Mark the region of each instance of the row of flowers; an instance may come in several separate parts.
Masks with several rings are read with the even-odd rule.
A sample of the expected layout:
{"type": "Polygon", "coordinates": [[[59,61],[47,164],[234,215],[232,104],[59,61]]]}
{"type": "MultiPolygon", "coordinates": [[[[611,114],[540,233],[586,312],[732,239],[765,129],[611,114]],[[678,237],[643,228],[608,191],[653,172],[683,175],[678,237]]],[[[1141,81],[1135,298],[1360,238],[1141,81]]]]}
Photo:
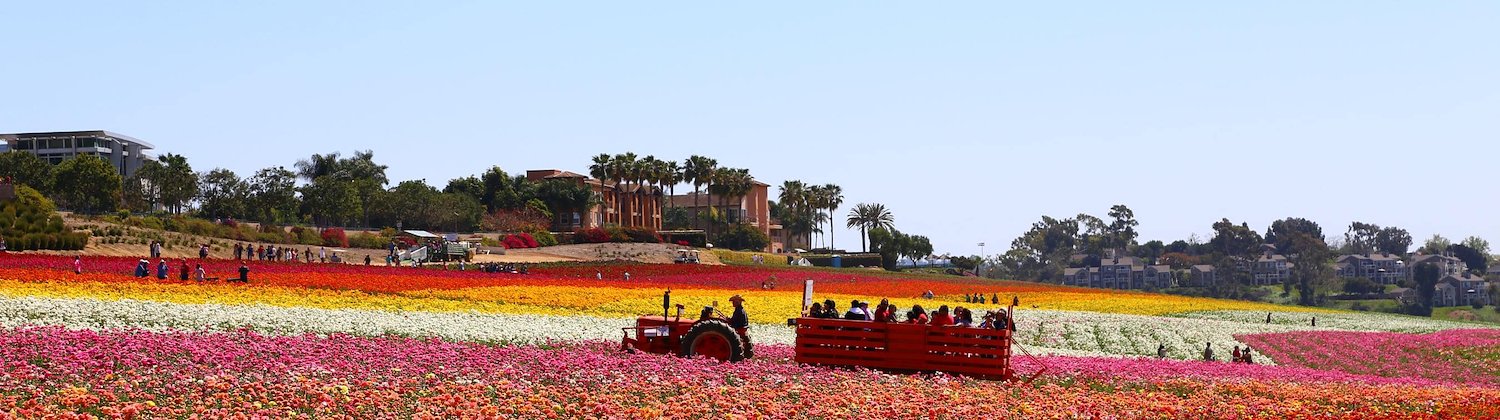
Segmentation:
{"type": "Polygon", "coordinates": [[[607,417],[917,418],[1016,418],[1142,417],[1165,418],[1298,418],[1340,416],[1493,418],[1500,415],[1500,388],[1456,387],[1302,371],[1288,368],[1181,362],[1100,360],[1058,357],[1041,359],[1052,371],[1031,384],[1003,384],[943,376],[889,375],[865,370],[841,370],[787,363],[785,346],[771,346],[759,360],[734,364],[620,353],[605,343],[545,349],[532,346],[492,346],[412,339],[302,336],[274,337],[245,332],[215,334],[75,331],[45,328],[0,331],[0,390],[0,412],[25,418],[94,413],[109,417],[227,417],[234,414],[283,418],[366,417],[450,418],[455,417],[607,417]],[[1087,372],[1126,372],[1100,380],[1087,372]]]}
{"type": "MultiPolygon", "coordinates": [[[[814,280],[819,294],[859,296],[865,298],[916,298],[931,290],[941,303],[959,304],[965,295],[980,294],[1005,302],[1015,295],[1038,308],[1156,315],[1195,311],[1224,310],[1290,310],[1286,307],[1265,304],[1060,286],[1027,282],[990,281],[956,277],[902,276],[876,272],[843,270],[775,269],[762,267],[681,265],[607,264],[535,267],[529,275],[495,274],[467,271],[394,267],[321,264],[255,262],[248,262],[254,284],[284,287],[363,291],[375,293],[397,293],[458,290],[499,285],[661,290],[667,288],[685,288],[738,291],[767,290],[799,294],[801,280],[814,280]],[[869,296],[870,291],[880,291],[884,296],[869,296]]],[[[0,279],[35,281],[59,280],[122,283],[158,283],[156,278],[141,279],[130,276],[138,259],[111,257],[92,257],[85,262],[83,275],[72,274],[72,260],[61,256],[25,255],[0,255],[0,279]]],[[[240,262],[225,260],[190,260],[189,265],[203,264],[212,277],[227,277],[237,272],[240,262]]],[[[172,279],[177,278],[183,261],[168,261],[172,279]]]]}
{"type": "MultiPolygon", "coordinates": [[[[631,315],[607,316],[598,311],[555,310],[539,312],[390,310],[376,305],[360,308],[265,304],[241,295],[225,295],[216,300],[245,299],[242,303],[225,304],[191,300],[198,295],[184,294],[185,299],[134,299],[130,293],[102,298],[51,293],[70,290],[77,285],[0,284],[0,326],[49,326],[102,330],[135,328],[156,331],[224,331],[247,329],[268,334],[291,335],[306,333],[439,338],[454,341],[527,344],[618,339],[633,322],[631,315]]],[[[1238,338],[1252,334],[1310,330],[1308,326],[1248,323],[1205,319],[1022,309],[1015,316],[1018,328],[1015,342],[1035,354],[1087,356],[1156,356],[1158,346],[1165,346],[1170,359],[1200,359],[1205,343],[1213,343],[1219,360],[1227,359],[1232,346],[1245,346],[1248,342],[1238,338]]],[[[781,323],[759,323],[752,332],[759,344],[792,344],[795,331],[781,323]]],[[[1286,356],[1256,344],[1257,363],[1270,364],[1286,356]]],[[[345,302],[379,303],[391,298],[376,296],[338,296],[345,302]]],[[[501,305],[494,307],[525,310],[545,307],[501,305]]],[[[336,292],[306,290],[310,296],[336,292]]],[[[688,295],[690,301],[711,298],[688,295]]],[[[225,287],[230,292],[245,290],[225,287]]]]}
{"type": "Polygon", "coordinates": [[[1500,386],[1500,329],[1472,329],[1468,330],[1451,330],[1422,334],[1339,331],[1311,331],[1246,335],[1238,338],[1263,348],[1266,353],[1288,365],[1317,369],[1389,377],[1413,377],[1461,383],[1465,382],[1500,386]]]}

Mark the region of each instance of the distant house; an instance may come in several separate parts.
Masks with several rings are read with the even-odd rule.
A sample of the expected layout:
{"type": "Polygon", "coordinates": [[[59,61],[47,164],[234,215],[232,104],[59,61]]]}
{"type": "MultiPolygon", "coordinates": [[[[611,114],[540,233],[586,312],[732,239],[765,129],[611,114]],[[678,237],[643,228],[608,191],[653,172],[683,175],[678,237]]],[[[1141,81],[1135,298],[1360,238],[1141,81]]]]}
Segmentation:
{"type": "Polygon", "coordinates": [[[1065,269],[1063,278],[1064,284],[1087,287],[1121,289],[1166,288],[1174,285],[1171,267],[1164,265],[1146,265],[1135,257],[1115,257],[1112,251],[1100,260],[1099,266],[1095,267],[1071,268],[1065,269]]]}
{"type": "Polygon", "coordinates": [[[1280,284],[1290,278],[1290,269],[1292,265],[1284,255],[1276,254],[1271,250],[1267,250],[1251,264],[1251,272],[1255,284],[1259,285],[1280,284]]]}
{"type": "Polygon", "coordinates": [[[1454,306],[1467,306],[1476,302],[1482,305],[1492,304],[1488,291],[1490,283],[1481,277],[1466,273],[1455,275],[1448,275],[1442,278],[1436,286],[1433,301],[1433,307],[1454,306]]]}
{"type": "Polygon", "coordinates": [[[1190,284],[1194,286],[1203,287],[1216,283],[1216,268],[1212,265],[1193,265],[1190,269],[1190,284]]]}
{"type": "MultiPolygon", "coordinates": [[[[1467,272],[1468,268],[1466,264],[1460,259],[1450,256],[1438,254],[1429,254],[1415,257],[1409,266],[1414,267],[1424,264],[1430,263],[1438,266],[1442,275],[1456,275],[1462,273],[1467,272]]],[[[1414,275],[1415,270],[1408,270],[1408,276],[1414,275]]]]}
{"type": "Polygon", "coordinates": [[[1371,254],[1354,254],[1344,255],[1338,258],[1336,266],[1336,272],[1339,277],[1350,278],[1365,278],[1380,284],[1394,284],[1407,277],[1407,266],[1398,255],[1386,253],[1373,253],[1371,254]]]}

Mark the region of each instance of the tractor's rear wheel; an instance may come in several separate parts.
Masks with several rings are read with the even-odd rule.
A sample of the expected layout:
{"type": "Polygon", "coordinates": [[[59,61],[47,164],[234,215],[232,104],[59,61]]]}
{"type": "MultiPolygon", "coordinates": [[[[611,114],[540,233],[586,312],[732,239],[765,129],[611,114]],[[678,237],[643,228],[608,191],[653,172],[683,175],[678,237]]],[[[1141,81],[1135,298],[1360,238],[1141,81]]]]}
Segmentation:
{"type": "Polygon", "coordinates": [[[683,337],[681,343],[680,356],[685,357],[703,356],[723,361],[736,362],[745,359],[745,347],[739,335],[725,322],[718,320],[705,320],[695,323],[683,337]]]}

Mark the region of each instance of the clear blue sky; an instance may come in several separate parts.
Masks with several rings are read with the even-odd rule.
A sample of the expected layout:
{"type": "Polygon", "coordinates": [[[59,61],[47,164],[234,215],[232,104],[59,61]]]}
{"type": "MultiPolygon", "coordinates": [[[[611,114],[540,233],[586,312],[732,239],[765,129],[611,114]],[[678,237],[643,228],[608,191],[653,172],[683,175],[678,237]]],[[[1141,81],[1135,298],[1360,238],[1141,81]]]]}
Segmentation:
{"type": "MultiPolygon", "coordinates": [[[[1494,167],[1500,155],[1500,2],[1026,2],[555,3],[551,2],[34,2],[6,4],[0,55],[0,132],[107,129],[153,142],[161,153],[184,153],[198,171],[224,166],[242,175],[318,153],[372,149],[394,180],[422,178],[435,185],[497,165],[512,172],[545,167],[585,171],[591,155],[627,151],[677,159],[704,153],[776,186],[787,179],[843,185],[846,204],[880,201],[893,209],[900,230],[931,236],[938,252],[999,252],[1041,215],[1099,214],[1115,203],[1129,204],[1141,221],[1142,240],[1206,235],[1219,217],[1248,222],[1259,231],[1276,218],[1301,215],[1338,234],[1353,220],[1405,227],[1420,241],[1433,233],[1500,239],[1494,167]]],[[[839,229],[837,245],[858,249],[858,234],[839,229]]]]}

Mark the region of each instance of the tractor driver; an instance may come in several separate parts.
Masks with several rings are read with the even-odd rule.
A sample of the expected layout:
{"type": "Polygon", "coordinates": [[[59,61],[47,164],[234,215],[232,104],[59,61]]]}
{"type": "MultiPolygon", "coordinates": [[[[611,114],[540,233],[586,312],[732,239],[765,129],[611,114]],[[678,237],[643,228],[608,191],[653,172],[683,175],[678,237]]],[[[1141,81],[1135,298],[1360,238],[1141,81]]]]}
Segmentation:
{"type": "Polygon", "coordinates": [[[729,299],[734,308],[733,313],[730,318],[729,321],[731,327],[737,329],[747,328],[749,323],[748,316],[743,306],[744,299],[739,295],[734,295],[729,299]]]}

